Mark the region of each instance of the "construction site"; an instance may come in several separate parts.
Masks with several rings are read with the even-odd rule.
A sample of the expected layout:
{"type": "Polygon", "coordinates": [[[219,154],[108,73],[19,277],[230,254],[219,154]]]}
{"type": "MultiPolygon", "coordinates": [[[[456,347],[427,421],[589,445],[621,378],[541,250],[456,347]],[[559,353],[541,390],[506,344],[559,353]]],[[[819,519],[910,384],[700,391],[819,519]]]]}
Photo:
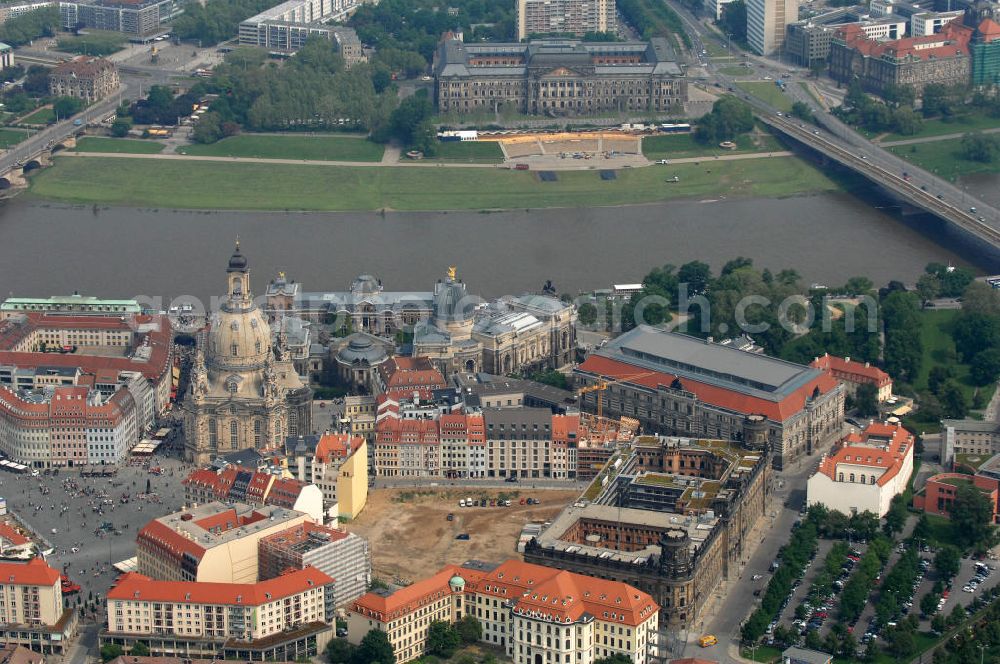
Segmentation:
{"type": "Polygon", "coordinates": [[[455,486],[414,489],[384,489],[371,492],[365,509],[358,519],[349,524],[348,529],[368,539],[372,555],[373,575],[387,582],[401,585],[433,575],[445,564],[473,559],[501,561],[518,556],[516,545],[523,526],[531,522],[542,524],[550,520],[579,495],[579,488],[537,489],[520,486],[507,490],[455,486]],[[481,500],[510,500],[511,506],[459,507],[459,501],[470,498],[481,500]],[[538,503],[528,505],[527,498],[538,503]]]}

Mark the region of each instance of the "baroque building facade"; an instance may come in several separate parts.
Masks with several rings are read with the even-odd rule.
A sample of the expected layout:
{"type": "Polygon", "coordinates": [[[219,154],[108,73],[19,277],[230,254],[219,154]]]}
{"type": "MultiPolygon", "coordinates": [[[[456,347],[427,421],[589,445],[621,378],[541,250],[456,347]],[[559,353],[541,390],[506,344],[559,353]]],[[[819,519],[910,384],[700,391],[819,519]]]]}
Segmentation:
{"type": "Polygon", "coordinates": [[[680,108],[688,99],[687,80],[667,39],[655,38],[647,42],[582,42],[570,40],[541,40],[524,43],[465,43],[454,35],[446,35],[439,45],[434,64],[436,102],[441,112],[463,114],[506,109],[532,115],[583,116],[606,112],[644,111],[662,113],[680,108]]]}
{"type": "Polygon", "coordinates": [[[227,294],[219,310],[212,315],[207,333],[200,336],[192,370],[189,392],[184,401],[185,458],[197,464],[207,463],[217,455],[246,448],[265,449],[282,447],[285,437],[310,433],[310,408],[312,392],[301,380],[284,348],[283,335],[279,333],[276,343],[272,346],[270,328],[262,312],[252,300],[248,262],[237,246],[227,266],[227,294]]]}
{"type": "Polygon", "coordinates": [[[412,355],[428,358],[446,377],[463,372],[484,372],[507,375],[542,369],[556,369],[572,364],[575,359],[577,313],[574,306],[549,295],[528,294],[505,296],[489,302],[468,291],[466,283],[457,276],[456,268],[450,266],[445,277],[436,282],[432,291],[385,291],[379,278],[363,274],[353,281],[349,291],[311,293],[302,291],[301,284],[291,281],[282,273],[268,285],[265,308],[268,317],[297,316],[309,321],[317,321],[352,334],[332,345],[329,360],[341,380],[354,386],[370,389],[374,369],[384,363],[394,352],[396,343],[412,332],[412,355]]]}

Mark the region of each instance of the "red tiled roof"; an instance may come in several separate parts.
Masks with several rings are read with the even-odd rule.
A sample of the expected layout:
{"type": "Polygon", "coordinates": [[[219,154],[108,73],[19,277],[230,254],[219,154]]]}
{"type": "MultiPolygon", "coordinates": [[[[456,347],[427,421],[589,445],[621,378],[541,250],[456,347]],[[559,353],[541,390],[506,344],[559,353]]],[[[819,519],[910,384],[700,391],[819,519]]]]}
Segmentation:
{"type": "Polygon", "coordinates": [[[184,553],[190,554],[197,560],[201,559],[205,552],[203,547],[159,521],[153,520],[141,529],[137,535],[137,544],[145,543],[153,548],[164,549],[179,560],[184,553]]]}
{"type": "Polygon", "coordinates": [[[35,558],[26,563],[0,562],[0,584],[15,585],[25,585],[52,586],[60,582],[60,573],[51,567],[40,558],[35,558]]]}
{"type": "Polygon", "coordinates": [[[51,71],[50,76],[60,76],[73,75],[81,78],[92,77],[106,70],[112,70],[116,69],[114,63],[109,60],[102,58],[89,58],[85,56],[81,56],[70,61],[59,64],[51,71]]]}
{"type": "Polygon", "coordinates": [[[650,595],[621,582],[605,580],[511,559],[489,572],[450,565],[432,576],[387,596],[369,592],[353,603],[352,610],[358,611],[363,609],[376,614],[384,622],[413,611],[430,602],[450,593],[449,581],[454,575],[464,579],[466,591],[515,601],[514,612],[536,612],[562,620],[575,620],[587,611],[599,620],[635,626],[650,618],[659,608],[650,595]]]}
{"type": "Polygon", "coordinates": [[[847,358],[842,358],[826,354],[815,359],[810,363],[811,367],[827,371],[832,371],[836,378],[838,373],[861,377],[870,381],[879,386],[891,383],[891,377],[878,367],[872,366],[868,363],[863,363],[847,358]]]}
{"type": "Polygon", "coordinates": [[[842,462],[884,471],[877,481],[878,486],[883,486],[899,473],[907,456],[913,455],[914,441],[913,435],[899,424],[888,424],[875,422],[868,425],[861,434],[853,433],[844,438],[836,449],[821,460],[818,470],[832,480],[836,480],[837,466],[842,462]]]}
{"type": "MultiPolygon", "coordinates": [[[[680,379],[684,389],[695,394],[700,401],[738,413],[763,415],[773,421],[784,421],[799,413],[817,388],[823,395],[837,387],[837,381],[827,374],[821,374],[781,400],[774,401],[699,382],[689,378],[680,379]]],[[[637,368],[630,364],[597,355],[591,355],[580,365],[578,370],[613,379],[621,379],[636,375],[637,368]]],[[[654,389],[670,386],[677,376],[664,372],[649,372],[641,377],[624,380],[623,384],[635,384],[654,389]]]]}
{"type": "Polygon", "coordinates": [[[0,538],[8,541],[10,546],[21,546],[30,542],[30,540],[24,536],[11,526],[9,524],[0,522],[0,538]]]}
{"type": "Polygon", "coordinates": [[[279,548],[306,540],[310,533],[317,533],[326,534],[331,542],[339,541],[348,537],[348,532],[306,521],[297,525],[262,538],[261,542],[273,545],[279,548]]]}
{"type": "Polygon", "coordinates": [[[869,39],[858,24],[849,24],[837,29],[836,37],[844,41],[850,47],[869,57],[898,59],[911,58],[926,60],[933,58],[941,59],[963,55],[967,56],[969,52],[969,43],[974,31],[959,21],[951,21],[935,34],[885,41],[869,39]]]}
{"type": "Polygon", "coordinates": [[[26,368],[43,366],[62,367],[78,367],[84,372],[105,375],[109,372],[138,371],[148,379],[156,381],[168,370],[171,347],[171,327],[165,316],[154,316],[142,315],[125,317],[125,322],[116,317],[98,316],[55,316],[38,313],[29,313],[26,324],[18,326],[16,318],[8,319],[0,329],[0,363],[26,368]],[[41,328],[102,329],[131,329],[135,326],[156,324],[153,330],[140,334],[150,346],[150,356],[148,361],[123,357],[96,356],[79,353],[68,354],[12,351],[11,347],[33,329],[41,328]],[[20,334],[12,334],[15,328],[20,334]]]}
{"type": "Polygon", "coordinates": [[[317,444],[315,455],[316,460],[322,463],[328,463],[331,458],[335,457],[343,460],[347,458],[359,449],[364,440],[359,436],[355,436],[348,434],[325,433],[320,439],[317,444]]]}
{"type": "Polygon", "coordinates": [[[989,43],[997,39],[1000,39],[1000,23],[986,17],[979,25],[977,29],[980,36],[985,43],[989,43]]]}
{"type": "Polygon", "coordinates": [[[311,589],[332,583],[333,579],[314,567],[308,566],[301,570],[293,571],[270,580],[249,584],[239,584],[204,582],[159,581],[138,573],[126,573],[107,594],[107,600],[129,600],[197,603],[201,604],[254,606],[276,601],[311,589]]]}

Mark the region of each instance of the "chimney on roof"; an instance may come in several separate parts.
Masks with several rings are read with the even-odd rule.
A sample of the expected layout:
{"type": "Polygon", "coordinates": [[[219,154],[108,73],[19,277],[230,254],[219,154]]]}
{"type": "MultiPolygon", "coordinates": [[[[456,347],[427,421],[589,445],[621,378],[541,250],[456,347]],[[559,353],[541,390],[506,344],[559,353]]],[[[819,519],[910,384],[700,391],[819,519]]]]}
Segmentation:
{"type": "Polygon", "coordinates": [[[848,362],[848,364],[851,360],[852,359],[848,356],[846,357],[845,358],[845,362],[848,362]]]}

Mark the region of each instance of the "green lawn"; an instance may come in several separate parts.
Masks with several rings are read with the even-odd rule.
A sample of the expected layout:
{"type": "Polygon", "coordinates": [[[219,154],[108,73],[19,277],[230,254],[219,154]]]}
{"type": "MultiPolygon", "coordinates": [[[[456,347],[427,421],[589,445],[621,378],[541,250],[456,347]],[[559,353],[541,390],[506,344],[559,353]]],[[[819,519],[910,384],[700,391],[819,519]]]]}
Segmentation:
{"type": "Polygon", "coordinates": [[[377,162],[381,160],[384,150],[382,146],[362,138],[330,135],[265,135],[244,134],[223,139],[213,144],[195,144],[181,148],[177,152],[194,155],[284,159],[377,162]]]}
{"type": "Polygon", "coordinates": [[[89,31],[88,34],[76,36],[66,36],[58,38],[56,50],[87,55],[104,56],[114,53],[123,49],[126,44],[125,36],[117,32],[89,31]]]}
{"type": "Polygon", "coordinates": [[[768,81],[757,81],[755,82],[738,82],[737,86],[741,89],[761,99],[772,106],[782,111],[791,111],[792,101],[774,82],[768,81]]]}
{"type": "Polygon", "coordinates": [[[503,161],[503,153],[496,141],[466,141],[464,142],[440,142],[436,143],[437,155],[428,159],[436,161],[460,163],[498,163],[503,161]]]}
{"type": "Polygon", "coordinates": [[[23,118],[22,121],[25,124],[33,124],[44,125],[54,121],[55,119],[54,112],[51,107],[44,107],[23,118]]]}
{"type": "Polygon", "coordinates": [[[6,149],[26,139],[30,135],[29,131],[16,129],[0,129],[0,149],[6,149]]]}
{"type": "MultiPolygon", "coordinates": [[[[918,391],[926,389],[928,376],[932,367],[936,365],[944,365],[954,367],[956,381],[966,394],[970,403],[977,388],[969,378],[969,365],[960,363],[956,358],[954,343],[949,332],[950,327],[960,312],[959,310],[940,310],[928,309],[921,312],[922,318],[921,338],[923,343],[923,358],[921,370],[914,386],[918,391]]],[[[987,403],[991,397],[994,385],[977,389],[984,391],[983,402],[987,403]]]]}
{"type": "Polygon", "coordinates": [[[387,208],[404,210],[475,209],[602,206],[642,203],[684,197],[729,196],[766,198],[837,189],[837,184],[811,165],[795,158],[729,161],[619,170],[617,180],[601,181],[596,170],[560,172],[558,182],[541,183],[534,172],[487,168],[409,167],[365,167],[207,162],[67,156],[37,175],[32,182],[33,193],[39,197],[84,203],[155,206],[170,208],[284,210],[369,210],[387,208]],[[665,181],[676,175],[681,179],[677,183],[665,181]]]}
{"type": "Polygon", "coordinates": [[[728,76],[744,76],[749,74],[752,70],[741,65],[731,65],[719,68],[719,72],[728,76]]]}
{"type": "Polygon", "coordinates": [[[887,149],[902,158],[913,163],[918,166],[953,181],[959,176],[977,173],[993,173],[1000,172],[1000,159],[989,163],[977,162],[964,159],[961,153],[961,139],[946,139],[932,142],[908,145],[892,146],[887,149]]]}
{"type": "Polygon", "coordinates": [[[97,137],[83,137],[77,141],[76,152],[107,153],[122,153],[153,154],[161,152],[165,148],[163,144],[151,141],[143,140],[97,137]]]}
{"type": "Polygon", "coordinates": [[[696,141],[693,133],[685,134],[659,135],[644,137],[642,141],[642,149],[644,156],[652,160],[667,158],[674,158],[721,155],[737,152],[768,152],[779,151],[784,149],[772,135],[763,133],[740,135],[735,142],[738,146],[736,150],[727,150],[720,148],[717,144],[705,145],[696,141]]]}
{"type": "Polygon", "coordinates": [[[887,141],[904,140],[914,138],[937,136],[958,133],[964,133],[987,129],[1000,128],[1000,118],[991,117],[979,111],[975,111],[964,115],[957,116],[947,121],[940,119],[925,120],[920,130],[917,134],[910,136],[891,134],[885,136],[880,140],[887,141]]]}
{"type": "Polygon", "coordinates": [[[767,664],[779,660],[781,656],[782,651],[777,648],[770,646],[762,645],[752,650],[749,648],[743,648],[740,654],[743,657],[750,660],[767,664]]]}

